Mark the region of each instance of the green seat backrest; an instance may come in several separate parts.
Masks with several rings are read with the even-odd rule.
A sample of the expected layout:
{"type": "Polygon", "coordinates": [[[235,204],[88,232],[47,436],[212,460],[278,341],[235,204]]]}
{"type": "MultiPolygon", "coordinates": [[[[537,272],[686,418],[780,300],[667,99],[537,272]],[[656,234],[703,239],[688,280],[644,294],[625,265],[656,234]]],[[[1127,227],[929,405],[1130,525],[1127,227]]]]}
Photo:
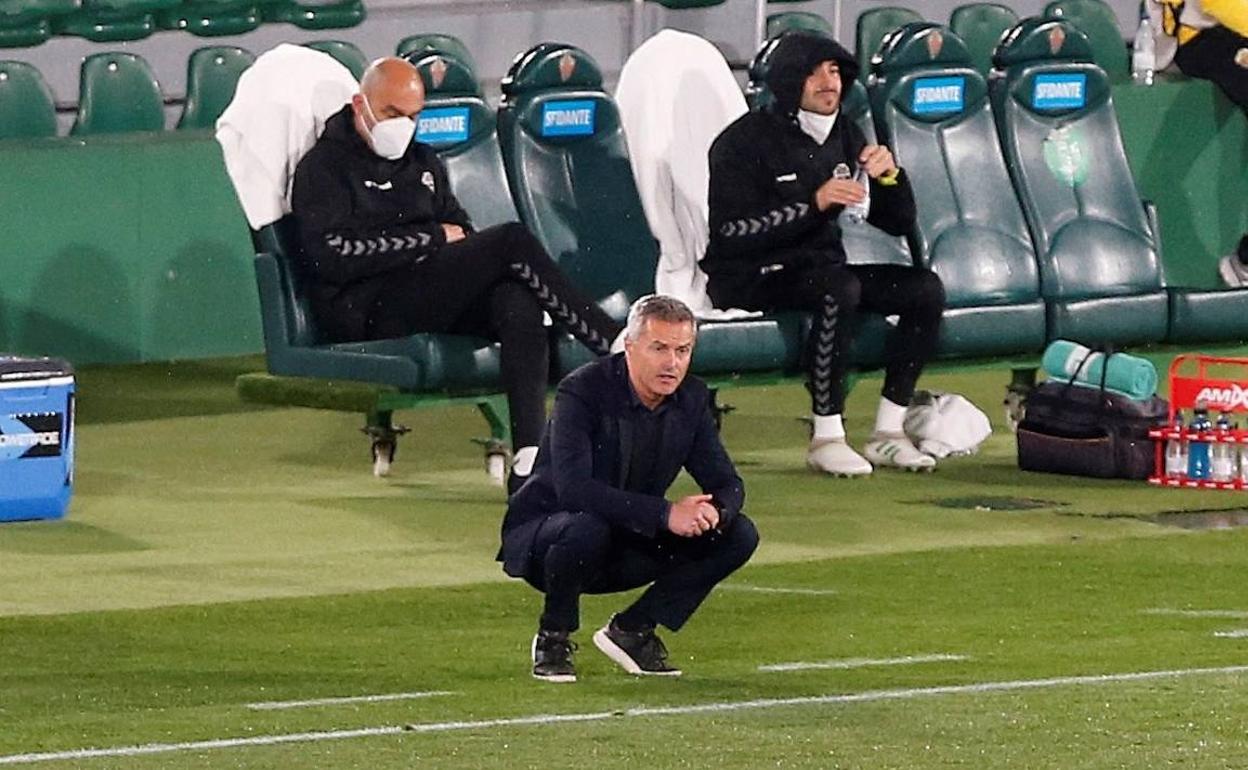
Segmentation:
{"type": "Polygon", "coordinates": [[[265,349],[270,352],[288,347],[308,347],[322,342],[312,314],[303,279],[297,268],[299,243],[292,218],[288,216],[253,233],[253,241],[257,255],[257,272],[265,349]]]}
{"type": "Polygon", "coordinates": [[[70,133],[76,135],[118,133],[137,131],[159,131],[164,129],[163,101],[159,86],[147,62],[137,55],[119,52],[109,52],[87,56],[81,67],[78,116],[70,133]]]}
{"type": "Polygon", "coordinates": [[[1162,288],[1162,278],[1154,239],[1125,155],[1105,72],[1092,62],[1088,39],[1067,21],[1052,19],[1028,19],[1009,32],[996,53],[990,91],[1002,146],[1030,227],[1041,268],[1042,289],[1046,299],[1076,299],[1137,294],[1162,288]]]}
{"type": "Polygon", "coordinates": [[[825,35],[831,37],[835,34],[831,24],[821,15],[809,12],[793,11],[768,15],[766,22],[766,38],[775,38],[785,32],[794,31],[802,31],[825,35]]]}
{"type": "Polygon", "coordinates": [[[911,180],[918,207],[918,233],[926,263],[943,279],[950,307],[1015,304],[1037,300],[1039,293],[1036,260],[1024,217],[1016,198],[997,138],[985,81],[971,65],[971,56],[961,40],[942,26],[927,21],[904,26],[886,37],[878,54],[871,92],[872,108],[884,142],[890,146],[911,180]]]}
{"type": "Polygon", "coordinates": [[[238,0],[188,0],[183,5],[157,13],[157,25],[164,30],[186,31],[200,37],[218,37],[244,34],[257,28],[264,22],[258,5],[240,4],[238,0]]]}
{"type": "Polygon", "coordinates": [[[426,105],[418,117],[416,139],[434,147],[447,169],[450,185],[456,197],[468,212],[476,229],[519,219],[510,193],[498,139],[496,117],[482,97],[480,87],[468,66],[448,54],[418,49],[407,56],[420,73],[426,89],[426,105]]]}
{"type": "Polygon", "coordinates": [[[428,52],[439,52],[447,55],[461,63],[468,69],[470,73],[475,73],[477,69],[475,61],[467,47],[460,39],[452,35],[437,33],[430,33],[404,37],[396,47],[396,55],[410,60],[414,57],[418,57],[428,52]]]}
{"type": "Polygon", "coordinates": [[[980,2],[959,6],[951,12],[949,29],[963,40],[971,54],[973,65],[978,72],[986,78],[992,67],[992,56],[1004,33],[1016,25],[1019,19],[1017,13],[1007,6],[988,2],[980,2]]]}
{"type": "Polygon", "coordinates": [[[544,43],[518,56],[502,83],[503,98],[499,113],[499,132],[508,178],[519,215],[572,280],[614,315],[622,316],[633,298],[653,291],[658,249],[647,223],[634,180],[617,106],[603,88],[599,66],[584,52],[567,44],[544,43]]]}
{"type": "Polygon", "coordinates": [[[214,127],[217,119],[232,100],[238,80],[243,71],[254,62],[256,56],[241,48],[230,46],[216,46],[197,49],[188,60],[186,101],[183,113],[177,127],[181,129],[204,129],[214,127]]]}
{"type": "Polygon", "coordinates": [[[289,23],[302,29],[317,30],[354,27],[363,22],[367,15],[365,5],[359,0],[331,0],[327,2],[298,2],[294,0],[279,0],[262,6],[263,17],[267,21],[289,23]]]}
{"type": "Polygon", "coordinates": [[[38,70],[30,64],[16,61],[0,61],[0,139],[48,137],[56,134],[55,106],[53,96],[38,70]]]}
{"type": "Polygon", "coordinates": [[[369,64],[366,57],[358,47],[349,42],[334,40],[320,40],[304,43],[305,46],[328,54],[345,66],[358,81],[369,64]]]}
{"type": "Polygon", "coordinates": [[[1049,18],[1064,19],[1085,34],[1091,46],[1093,62],[1103,69],[1113,83],[1126,82],[1130,76],[1128,50],[1113,9],[1103,0],[1056,0],[1045,7],[1044,15],[1049,18]]]}
{"type": "Polygon", "coordinates": [[[889,33],[906,24],[923,21],[922,15],[908,8],[886,6],[865,11],[858,16],[856,24],[855,51],[859,66],[859,79],[866,83],[871,70],[872,59],[884,37],[889,33]]]}
{"type": "Polygon", "coordinates": [[[57,17],[78,10],[81,6],[81,0],[4,0],[0,5],[0,48],[36,46],[46,41],[53,35],[54,22],[57,17]]]}

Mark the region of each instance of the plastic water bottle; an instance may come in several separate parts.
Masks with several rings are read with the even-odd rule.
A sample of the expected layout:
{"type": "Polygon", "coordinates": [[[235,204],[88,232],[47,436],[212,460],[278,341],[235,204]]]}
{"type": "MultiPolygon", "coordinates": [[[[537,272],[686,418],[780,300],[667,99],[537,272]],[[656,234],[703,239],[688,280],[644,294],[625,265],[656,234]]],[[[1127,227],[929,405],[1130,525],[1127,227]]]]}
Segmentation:
{"type": "Polygon", "coordinates": [[[1234,480],[1236,472],[1237,447],[1228,441],[1232,435],[1233,426],[1227,413],[1223,412],[1219,415],[1216,425],[1216,440],[1211,447],[1210,476],[1214,481],[1227,482],[1234,480]]]}
{"type": "MultiPolygon", "coordinates": [[[[844,211],[847,221],[856,224],[864,222],[869,212],[870,196],[869,178],[861,165],[851,177],[864,188],[866,195],[860,203],[846,205],[844,211]]],[[[849,179],[851,176],[848,165],[841,163],[834,168],[833,178],[840,179],[849,179]]]]}
{"type": "Polygon", "coordinates": [[[1248,444],[1240,444],[1238,447],[1239,461],[1239,479],[1243,488],[1248,489],[1248,444]]]}
{"type": "Polygon", "coordinates": [[[1134,37],[1132,49],[1132,79],[1136,84],[1149,86],[1153,85],[1156,66],[1156,59],[1155,42],[1152,25],[1145,2],[1140,2],[1139,23],[1134,37]]]}
{"type": "MultiPolygon", "coordinates": [[[[1207,437],[1202,438],[1193,435],[1188,443],[1188,455],[1187,478],[1197,480],[1204,480],[1210,478],[1210,445],[1207,437]]],[[[1191,433],[1207,433],[1212,430],[1212,424],[1209,419],[1207,406],[1202,402],[1197,404],[1190,427],[1191,433]]]]}
{"type": "Polygon", "coordinates": [[[1167,441],[1165,452],[1165,478],[1178,479],[1186,474],[1188,462],[1187,442],[1183,438],[1184,418],[1181,411],[1176,413],[1175,420],[1170,429],[1176,431],[1177,435],[1167,441]]]}

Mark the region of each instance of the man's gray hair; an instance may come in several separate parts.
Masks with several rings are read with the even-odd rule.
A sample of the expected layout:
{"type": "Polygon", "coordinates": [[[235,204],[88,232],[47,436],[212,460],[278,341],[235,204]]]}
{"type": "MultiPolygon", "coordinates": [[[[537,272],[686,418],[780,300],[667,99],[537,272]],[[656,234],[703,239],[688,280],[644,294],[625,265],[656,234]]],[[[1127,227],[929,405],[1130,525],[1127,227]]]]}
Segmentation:
{"type": "Polygon", "coordinates": [[[625,339],[636,342],[648,319],[655,319],[670,323],[691,323],[696,336],[697,324],[694,314],[684,302],[672,296],[652,294],[641,297],[631,305],[626,322],[625,339]]]}

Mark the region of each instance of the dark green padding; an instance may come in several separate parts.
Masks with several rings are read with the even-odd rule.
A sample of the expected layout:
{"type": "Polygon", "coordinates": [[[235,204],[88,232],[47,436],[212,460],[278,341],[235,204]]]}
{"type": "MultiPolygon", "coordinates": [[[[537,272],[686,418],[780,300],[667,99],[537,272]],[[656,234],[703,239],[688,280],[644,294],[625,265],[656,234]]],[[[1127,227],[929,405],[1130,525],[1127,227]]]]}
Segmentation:
{"type": "Polygon", "coordinates": [[[305,47],[311,48],[328,54],[345,66],[358,81],[369,63],[366,57],[358,47],[349,42],[334,40],[321,40],[304,43],[305,47]]]}
{"type": "Polygon", "coordinates": [[[1001,142],[1032,234],[1040,266],[1041,292],[1048,305],[1048,339],[1067,338],[1086,342],[1139,343],[1164,339],[1167,329],[1167,305],[1155,235],[1150,227],[1124,152],[1105,73],[1093,63],[1072,58],[1070,52],[1084,47],[1071,39],[1083,35],[1063,20],[1026,21],[1008,35],[995,59],[1004,67],[1003,77],[992,80],[990,89],[1001,142]],[[1082,82],[1082,95],[1070,103],[1043,103],[1039,82],[1053,79],[1082,82]]]}
{"type": "Polygon", "coordinates": [[[289,262],[289,254],[280,244],[291,242],[276,233],[289,225],[284,221],[261,232],[261,248],[274,249],[258,253],[255,264],[267,364],[270,374],[291,376],[360,381],[389,385],[408,391],[471,389],[496,384],[499,376],[497,346],[483,339],[453,335],[419,334],[397,339],[350,343],[325,344],[321,341],[298,277],[289,262]]]}
{"type": "Polygon", "coordinates": [[[830,23],[822,16],[815,13],[799,11],[791,11],[771,14],[766,18],[766,37],[775,38],[786,32],[793,31],[810,32],[833,37],[834,31],[830,23]]]}
{"type": "Polygon", "coordinates": [[[159,86],[147,62],[137,55],[119,52],[108,52],[87,56],[81,67],[78,116],[71,130],[72,135],[120,133],[139,131],[161,131],[164,127],[163,101],[159,86]]]}
{"type": "Polygon", "coordinates": [[[53,95],[38,70],[30,64],[16,61],[0,61],[0,139],[52,137],[56,135],[56,119],[53,95]]]}
{"type": "Polygon", "coordinates": [[[1168,341],[1186,343],[1235,341],[1248,339],[1248,289],[1229,290],[1171,289],[1169,298],[1170,326],[1168,341]]]}
{"type": "Polygon", "coordinates": [[[257,29],[263,21],[259,7],[255,5],[243,5],[197,1],[189,2],[175,8],[160,12],[156,18],[157,24],[161,29],[185,31],[201,37],[217,37],[243,34],[257,29]]]}
{"type": "Polygon", "coordinates": [[[909,176],[918,205],[918,235],[924,264],[941,276],[948,304],[941,333],[941,354],[967,356],[1040,350],[1045,340],[1045,316],[1034,249],[999,146],[984,79],[971,66],[970,53],[958,37],[940,25],[924,22],[904,26],[884,39],[877,62],[877,78],[870,93],[881,134],[909,176]],[[932,95],[947,94],[948,102],[931,101],[932,95]]]}
{"type": "Polygon", "coordinates": [[[886,6],[865,11],[858,16],[856,24],[855,53],[859,66],[859,79],[865,83],[871,71],[871,61],[881,42],[887,34],[906,24],[923,21],[922,15],[908,8],[886,6]]]}
{"type": "Polygon", "coordinates": [[[991,69],[993,53],[1004,33],[1016,25],[1019,19],[1017,13],[1006,5],[984,2],[959,6],[953,10],[950,17],[949,28],[963,40],[971,54],[973,67],[982,75],[986,77],[991,69]]]}
{"type": "Polygon", "coordinates": [[[463,64],[470,73],[475,73],[477,68],[474,58],[464,43],[458,38],[451,35],[439,33],[429,33],[410,36],[403,38],[396,47],[396,55],[413,60],[420,57],[429,52],[445,54],[463,64]]]}
{"type": "Polygon", "coordinates": [[[188,59],[186,104],[177,129],[206,129],[214,127],[217,119],[232,100],[239,76],[255,61],[255,56],[242,48],[231,46],[215,46],[197,49],[188,59]]]}
{"type": "MultiPolygon", "coordinates": [[[[616,104],[602,89],[599,67],[584,52],[564,44],[542,44],[520,55],[503,81],[504,100],[499,111],[499,130],[509,182],[521,218],[570,278],[614,316],[622,318],[632,300],[653,291],[658,249],[645,217],[634,181],[616,104]],[[542,136],[543,109],[570,101],[593,103],[595,118],[591,134],[576,136],[542,136]]],[[[800,323],[768,318],[748,322],[715,324],[701,340],[698,347],[699,366],[724,366],[720,369],[698,369],[703,373],[758,371],[792,368],[796,365],[800,323]]],[[[565,341],[561,346],[560,365],[565,371],[585,359],[577,344],[565,341]]]]}
{"type": "Polygon", "coordinates": [[[290,0],[262,5],[263,19],[270,22],[289,23],[303,29],[316,30],[353,27],[359,25],[366,17],[366,8],[360,0],[344,0],[328,4],[301,3],[290,0]]]}
{"type": "Polygon", "coordinates": [[[1113,9],[1102,0],[1057,0],[1045,6],[1044,13],[1045,17],[1065,20],[1084,33],[1087,37],[1093,53],[1093,61],[1106,72],[1112,82],[1124,82],[1130,78],[1129,55],[1113,9]]]}
{"type": "Polygon", "coordinates": [[[78,10],[81,6],[81,0],[5,0],[0,6],[0,48],[36,46],[46,41],[53,35],[53,20],[58,17],[78,10]]]}

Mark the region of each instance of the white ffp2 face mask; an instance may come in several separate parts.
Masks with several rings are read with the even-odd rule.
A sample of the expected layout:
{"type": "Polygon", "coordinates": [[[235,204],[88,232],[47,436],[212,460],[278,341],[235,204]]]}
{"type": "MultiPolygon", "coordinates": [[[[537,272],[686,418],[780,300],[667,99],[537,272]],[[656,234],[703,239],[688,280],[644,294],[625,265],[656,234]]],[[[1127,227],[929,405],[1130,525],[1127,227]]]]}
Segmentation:
{"type": "Polygon", "coordinates": [[[797,116],[798,123],[803,132],[822,145],[830,133],[839,114],[839,110],[829,115],[825,115],[805,110],[799,110],[797,116]]]}
{"type": "Polygon", "coordinates": [[[396,117],[378,121],[369,104],[367,97],[363,97],[364,103],[369,114],[374,121],[374,125],[369,132],[371,139],[372,148],[377,155],[389,160],[396,160],[402,157],[411,143],[416,129],[416,122],[410,117],[396,117]]]}

